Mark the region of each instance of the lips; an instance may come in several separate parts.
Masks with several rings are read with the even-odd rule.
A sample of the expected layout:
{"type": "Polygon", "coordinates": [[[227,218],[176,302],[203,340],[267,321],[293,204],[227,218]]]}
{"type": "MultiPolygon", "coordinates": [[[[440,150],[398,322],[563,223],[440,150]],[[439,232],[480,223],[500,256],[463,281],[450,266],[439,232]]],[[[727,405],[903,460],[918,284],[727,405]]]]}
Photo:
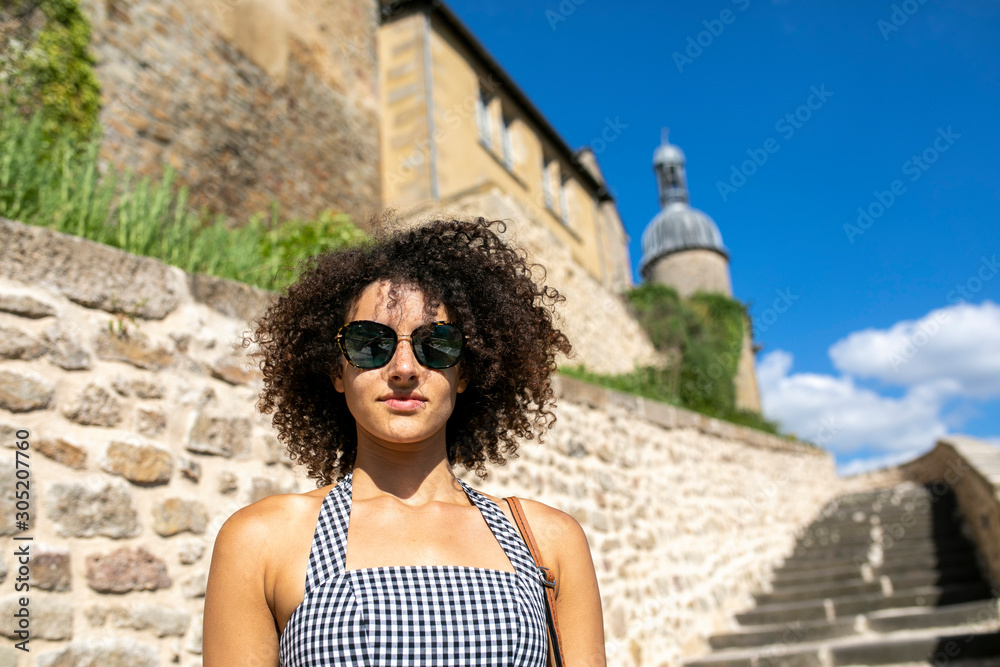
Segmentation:
{"type": "Polygon", "coordinates": [[[380,399],[391,409],[402,411],[412,411],[418,409],[425,403],[425,399],[419,396],[411,394],[412,395],[388,395],[380,399]]]}

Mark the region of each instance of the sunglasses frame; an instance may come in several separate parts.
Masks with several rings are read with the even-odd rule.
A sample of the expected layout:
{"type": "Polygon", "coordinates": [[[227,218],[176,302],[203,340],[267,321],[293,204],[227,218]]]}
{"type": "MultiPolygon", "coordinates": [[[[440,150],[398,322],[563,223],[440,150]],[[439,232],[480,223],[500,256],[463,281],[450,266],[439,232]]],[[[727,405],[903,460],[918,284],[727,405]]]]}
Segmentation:
{"type": "Polygon", "coordinates": [[[404,340],[410,341],[414,357],[421,366],[430,370],[443,370],[454,367],[460,362],[465,350],[467,338],[457,323],[450,321],[435,321],[421,325],[408,335],[401,335],[389,326],[385,324],[371,320],[354,320],[343,325],[339,328],[335,337],[339,348],[345,359],[349,364],[362,370],[374,370],[388,365],[394,357],[400,342],[404,340]],[[378,366],[368,367],[360,366],[352,361],[344,346],[344,332],[349,326],[363,323],[377,324],[390,330],[395,338],[395,342],[390,355],[385,363],[378,366]],[[440,325],[448,325],[453,327],[461,334],[461,345],[459,354],[454,363],[444,367],[434,368],[423,363],[418,356],[412,340],[413,333],[425,327],[433,327],[440,325]]]}

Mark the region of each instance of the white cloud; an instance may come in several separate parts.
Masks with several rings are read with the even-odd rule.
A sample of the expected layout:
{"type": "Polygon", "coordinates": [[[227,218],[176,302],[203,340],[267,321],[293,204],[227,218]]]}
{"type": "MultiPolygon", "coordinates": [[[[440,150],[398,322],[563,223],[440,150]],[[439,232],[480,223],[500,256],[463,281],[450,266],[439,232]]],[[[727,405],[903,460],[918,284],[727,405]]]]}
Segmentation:
{"type": "Polygon", "coordinates": [[[791,373],[792,354],[778,349],[764,356],[759,364],[758,377],[765,416],[780,421],[783,430],[814,442],[835,453],[846,454],[866,448],[884,452],[906,452],[930,448],[936,438],[947,430],[940,418],[941,392],[937,387],[916,387],[901,398],[884,397],[873,391],[856,385],[852,377],[805,373],[791,373]]]}
{"type": "Polygon", "coordinates": [[[1000,396],[1000,307],[989,300],[977,305],[962,303],[933,311],[919,320],[899,322],[888,329],[870,329],[853,333],[830,347],[830,356],[836,368],[857,377],[872,377],[888,384],[912,387],[931,384],[945,395],[984,398],[1000,396]]]}
{"type": "MultiPolygon", "coordinates": [[[[988,399],[1000,396],[1000,305],[987,301],[976,305],[961,303],[934,311],[917,320],[900,322],[887,329],[869,329],[851,334],[832,345],[828,353],[841,376],[792,372],[793,356],[785,350],[776,350],[761,358],[757,373],[765,416],[780,421],[783,430],[818,444],[838,455],[841,475],[856,474],[906,461],[931,448],[939,437],[957,428],[977,411],[968,404],[949,407],[950,413],[943,414],[947,401],[957,397],[988,399]],[[871,378],[906,389],[902,397],[885,396],[857,384],[855,378],[871,378]],[[864,450],[869,456],[850,457],[864,450]]],[[[989,440],[1000,447],[1000,437],[989,440]]]]}

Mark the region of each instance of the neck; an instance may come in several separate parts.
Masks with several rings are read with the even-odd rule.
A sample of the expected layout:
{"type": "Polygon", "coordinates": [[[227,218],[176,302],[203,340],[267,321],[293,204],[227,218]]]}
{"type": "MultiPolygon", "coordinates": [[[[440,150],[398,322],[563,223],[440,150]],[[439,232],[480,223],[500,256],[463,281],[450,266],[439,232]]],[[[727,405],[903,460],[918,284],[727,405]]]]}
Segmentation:
{"type": "Polygon", "coordinates": [[[443,428],[440,436],[420,443],[381,443],[366,434],[359,433],[357,454],[352,479],[354,501],[389,495],[409,505],[422,505],[429,502],[454,500],[460,496],[464,502],[465,496],[447,459],[443,428]]]}

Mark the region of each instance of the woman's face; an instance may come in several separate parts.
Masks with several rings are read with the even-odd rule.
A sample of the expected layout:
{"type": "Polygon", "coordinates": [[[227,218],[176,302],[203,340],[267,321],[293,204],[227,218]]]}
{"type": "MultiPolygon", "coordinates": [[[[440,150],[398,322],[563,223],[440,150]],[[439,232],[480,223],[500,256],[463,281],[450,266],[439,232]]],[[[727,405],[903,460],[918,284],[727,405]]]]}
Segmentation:
{"type": "MultiPolygon", "coordinates": [[[[415,357],[409,340],[400,340],[389,363],[382,367],[368,370],[357,368],[341,358],[341,374],[334,379],[335,390],[344,394],[349,409],[357,423],[360,448],[365,440],[391,447],[395,444],[410,444],[439,439],[441,447],[445,446],[445,425],[454,409],[457,394],[465,390],[468,381],[461,376],[461,364],[442,370],[429,369],[421,365],[415,357]]],[[[363,290],[347,320],[370,320],[387,325],[396,331],[398,336],[408,335],[421,325],[449,319],[447,311],[442,304],[431,316],[425,310],[425,299],[422,292],[412,287],[396,286],[395,303],[389,308],[389,281],[382,281],[371,284],[363,290]]]]}

